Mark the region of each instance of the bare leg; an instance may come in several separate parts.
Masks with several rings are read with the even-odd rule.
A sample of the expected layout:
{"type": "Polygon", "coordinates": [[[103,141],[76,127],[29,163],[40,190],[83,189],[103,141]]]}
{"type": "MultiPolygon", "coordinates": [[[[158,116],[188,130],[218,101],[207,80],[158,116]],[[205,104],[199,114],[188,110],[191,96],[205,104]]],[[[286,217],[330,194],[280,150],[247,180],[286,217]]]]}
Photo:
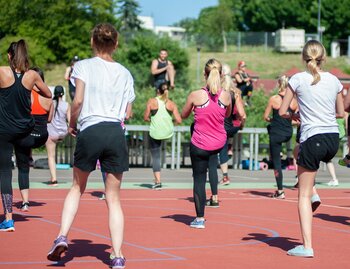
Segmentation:
{"type": "Polygon", "coordinates": [[[81,196],[84,192],[86,187],[87,179],[90,173],[89,172],[85,172],[74,166],[73,171],[73,184],[65,199],[62,214],[61,221],[61,225],[59,235],[67,236],[75,217],[78,210],[80,200],[81,196]]]}
{"type": "Polygon", "coordinates": [[[220,165],[220,166],[222,173],[228,173],[228,162],[221,164],[220,165]]]}
{"type": "Polygon", "coordinates": [[[160,183],[161,182],[160,175],[160,171],[156,171],[158,172],[153,172],[154,176],[155,183],[160,183]]]}
{"type": "Polygon", "coordinates": [[[299,188],[298,201],[299,220],[300,220],[301,231],[303,239],[303,243],[304,247],[308,249],[312,248],[312,210],[310,201],[313,191],[313,187],[315,179],[316,173],[318,171],[313,171],[305,169],[305,168],[300,166],[298,169],[299,188]]]}
{"type": "Polygon", "coordinates": [[[171,64],[170,66],[169,64],[166,75],[167,81],[168,79],[170,83],[170,87],[173,88],[175,87],[174,80],[175,80],[175,76],[176,72],[173,65],[171,64]]]}
{"type": "Polygon", "coordinates": [[[109,215],[109,228],[112,242],[113,252],[112,254],[117,257],[123,257],[121,250],[123,240],[124,226],[124,217],[120,201],[120,188],[123,174],[115,174],[107,173],[106,185],[106,203],[108,207],[109,215]]]}
{"type": "Polygon", "coordinates": [[[28,203],[29,201],[29,189],[24,189],[20,190],[20,191],[22,199],[22,204],[24,203],[28,203]]]}
{"type": "Polygon", "coordinates": [[[331,161],[327,163],[327,167],[329,172],[331,176],[333,181],[336,181],[337,179],[335,171],[335,168],[333,163],[332,160],[331,161]]]}
{"type": "Polygon", "coordinates": [[[57,142],[53,140],[49,137],[46,143],[46,147],[48,156],[48,163],[51,176],[51,180],[52,182],[57,181],[56,168],[55,154],[56,148],[56,144],[57,142]]]}

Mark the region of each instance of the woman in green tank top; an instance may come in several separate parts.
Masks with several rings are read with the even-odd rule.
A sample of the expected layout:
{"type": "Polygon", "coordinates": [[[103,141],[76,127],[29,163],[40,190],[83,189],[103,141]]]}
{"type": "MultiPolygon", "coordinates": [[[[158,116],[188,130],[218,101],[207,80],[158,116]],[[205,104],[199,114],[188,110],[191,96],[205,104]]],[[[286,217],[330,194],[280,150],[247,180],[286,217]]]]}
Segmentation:
{"type": "Polygon", "coordinates": [[[154,189],[161,189],[162,187],[160,176],[161,161],[160,157],[162,141],[172,137],[174,129],[173,116],[176,124],[180,124],[182,120],[177,107],[175,103],[168,98],[168,87],[167,83],[162,83],[157,90],[157,96],[148,100],[144,114],[144,120],[150,123],[150,146],[152,158],[152,165],[154,176],[154,185],[151,187],[154,189]]]}

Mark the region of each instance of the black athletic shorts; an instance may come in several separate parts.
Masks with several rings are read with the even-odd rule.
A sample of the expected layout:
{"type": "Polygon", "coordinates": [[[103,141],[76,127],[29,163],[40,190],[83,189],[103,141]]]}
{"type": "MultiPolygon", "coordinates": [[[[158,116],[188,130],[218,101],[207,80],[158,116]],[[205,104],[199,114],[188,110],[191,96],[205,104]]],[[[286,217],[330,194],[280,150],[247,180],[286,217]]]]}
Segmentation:
{"type": "Polygon", "coordinates": [[[339,133],[327,133],[325,134],[320,134],[312,136],[302,143],[300,145],[297,162],[297,164],[309,170],[315,171],[319,169],[319,165],[321,161],[324,162],[328,162],[333,159],[337,152],[339,147],[339,133]]]}
{"type": "Polygon", "coordinates": [[[102,171],[109,173],[122,173],[128,170],[129,164],[128,150],[125,137],[125,133],[119,122],[103,122],[88,127],[77,135],[77,142],[74,154],[74,166],[86,172],[90,172],[95,170],[97,161],[99,159],[102,171]]]}

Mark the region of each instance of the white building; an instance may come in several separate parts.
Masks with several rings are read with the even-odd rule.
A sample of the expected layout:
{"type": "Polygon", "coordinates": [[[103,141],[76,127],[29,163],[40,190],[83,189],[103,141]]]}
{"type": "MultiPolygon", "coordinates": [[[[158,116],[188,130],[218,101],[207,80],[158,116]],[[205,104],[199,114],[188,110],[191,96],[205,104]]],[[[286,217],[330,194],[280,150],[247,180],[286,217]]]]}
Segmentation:
{"type": "Polygon", "coordinates": [[[185,29],[181,27],[167,26],[155,26],[153,18],[148,16],[138,16],[138,18],[141,22],[141,27],[145,29],[153,31],[156,34],[160,36],[167,36],[175,40],[179,41],[183,40],[186,31],[185,29]]]}

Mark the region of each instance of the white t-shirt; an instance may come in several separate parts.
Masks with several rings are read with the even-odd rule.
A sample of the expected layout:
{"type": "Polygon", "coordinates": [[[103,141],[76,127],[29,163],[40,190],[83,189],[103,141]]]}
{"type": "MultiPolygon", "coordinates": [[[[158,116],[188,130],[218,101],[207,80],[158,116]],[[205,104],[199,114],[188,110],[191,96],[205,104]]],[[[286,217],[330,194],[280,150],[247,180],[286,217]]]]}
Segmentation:
{"type": "Polygon", "coordinates": [[[97,57],[95,57],[77,62],[74,66],[73,72],[71,76],[71,81],[75,86],[75,79],[81,79],[85,84],[84,99],[81,111],[78,119],[81,130],[101,122],[124,122],[127,104],[133,102],[135,98],[133,78],[128,70],[123,66],[116,62],[109,62],[97,57]]]}
{"type": "Polygon", "coordinates": [[[290,88],[296,93],[299,107],[301,123],[301,131],[300,144],[316,134],[329,133],[339,133],[338,126],[336,119],[336,104],[337,94],[342,91],[343,86],[337,78],[328,72],[319,72],[321,79],[316,85],[311,85],[314,76],[307,72],[301,72],[293,76],[289,81],[290,88]]]}

